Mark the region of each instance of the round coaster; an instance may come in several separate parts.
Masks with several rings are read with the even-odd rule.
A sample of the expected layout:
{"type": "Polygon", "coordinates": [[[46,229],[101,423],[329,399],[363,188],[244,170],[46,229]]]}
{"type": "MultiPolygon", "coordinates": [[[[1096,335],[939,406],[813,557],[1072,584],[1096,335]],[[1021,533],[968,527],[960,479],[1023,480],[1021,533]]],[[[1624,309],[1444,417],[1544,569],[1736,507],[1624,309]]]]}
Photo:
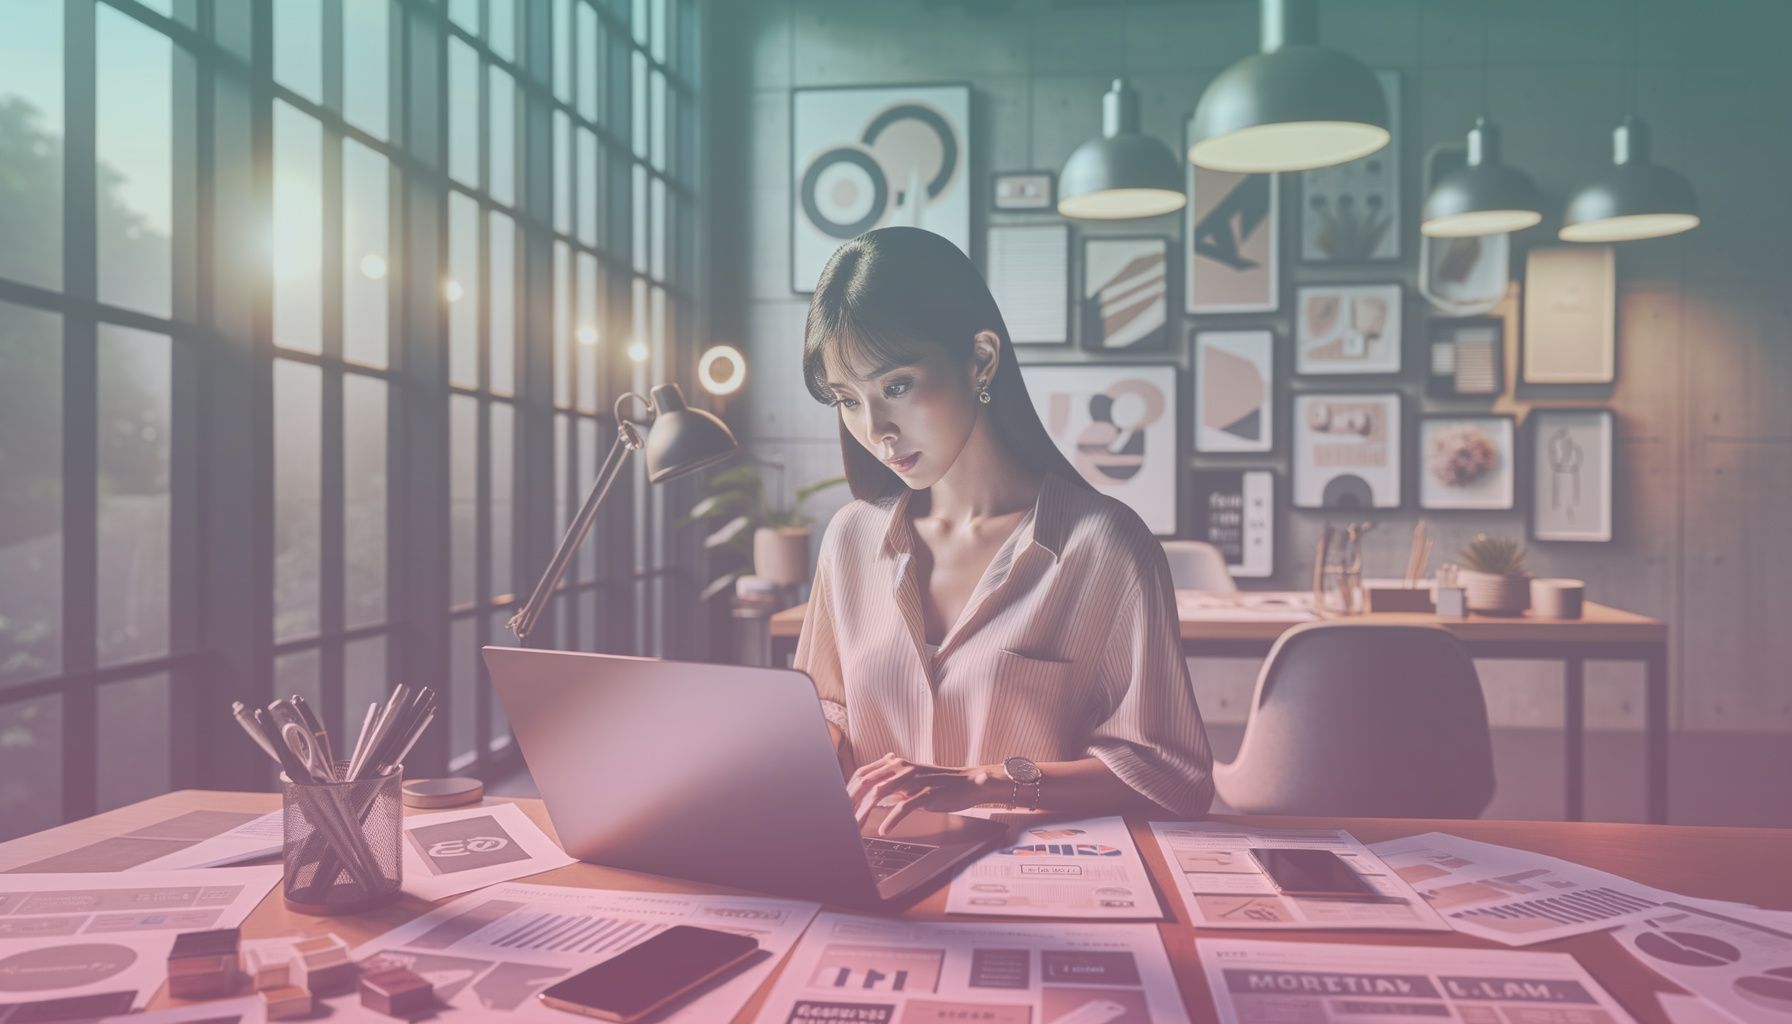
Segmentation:
{"type": "Polygon", "coordinates": [[[483,783],[477,779],[460,777],[413,780],[403,783],[402,793],[405,806],[414,808],[437,809],[477,803],[483,799],[483,783]]]}

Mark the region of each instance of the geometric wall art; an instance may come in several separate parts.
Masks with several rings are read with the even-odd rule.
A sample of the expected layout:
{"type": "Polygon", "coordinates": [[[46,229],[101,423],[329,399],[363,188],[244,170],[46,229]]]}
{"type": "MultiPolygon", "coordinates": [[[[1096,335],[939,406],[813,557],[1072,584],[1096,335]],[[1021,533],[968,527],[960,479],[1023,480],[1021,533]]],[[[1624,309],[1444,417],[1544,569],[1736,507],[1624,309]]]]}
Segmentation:
{"type": "Polygon", "coordinates": [[[1196,331],[1193,344],[1194,450],[1200,453],[1262,453],[1274,450],[1273,357],[1274,335],[1268,330],[1196,331]]]}
{"type": "Polygon", "coordinates": [[[1279,255],[1278,178],[1272,174],[1249,175],[1209,169],[1190,164],[1187,169],[1188,198],[1185,217],[1185,312],[1192,314],[1274,311],[1279,306],[1279,255]]]}
{"type": "Polygon", "coordinates": [[[792,93],[791,289],[797,293],[812,292],[824,264],[843,243],[873,228],[894,225],[918,226],[943,236],[970,255],[970,88],[964,85],[797,88],[792,93]]]}
{"type": "Polygon", "coordinates": [[[1398,374],[1401,368],[1402,324],[1402,292],[1399,284],[1303,286],[1297,290],[1296,329],[1296,372],[1303,375],[1398,374]]]}
{"type": "Polygon", "coordinates": [[[1114,237],[1085,237],[1083,247],[1080,334],[1084,348],[1102,350],[1159,351],[1169,348],[1168,264],[1170,248],[1168,240],[1161,236],[1114,237]]]}
{"type": "Polygon", "coordinates": [[[1035,409],[1056,445],[1088,484],[1130,506],[1154,534],[1167,537],[1177,533],[1179,464],[1177,388],[1177,368],[1171,364],[1026,364],[1022,373],[1035,409]]]}
{"type": "Polygon", "coordinates": [[[1305,509],[1399,508],[1401,504],[1401,396],[1397,393],[1367,394],[1326,394],[1298,394],[1294,406],[1293,479],[1293,506],[1305,509]]]}

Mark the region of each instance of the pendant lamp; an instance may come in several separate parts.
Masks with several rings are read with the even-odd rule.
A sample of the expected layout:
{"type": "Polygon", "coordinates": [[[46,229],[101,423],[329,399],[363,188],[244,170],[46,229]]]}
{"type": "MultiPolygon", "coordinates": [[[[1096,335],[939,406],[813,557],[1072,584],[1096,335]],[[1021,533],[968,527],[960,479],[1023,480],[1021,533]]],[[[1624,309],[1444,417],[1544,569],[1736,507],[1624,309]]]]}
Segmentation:
{"type": "Polygon", "coordinates": [[[1629,114],[1613,132],[1613,163],[1599,177],[1573,194],[1568,203],[1559,237],[1568,242],[1615,242],[1660,237],[1687,231],[1700,223],[1695,192],[1685,177],[1650,160],[1648,127],[1640,118],[1629,114]]]}
{"type": "Polygon", "coordinates": [[[1486,118],[1481,116],[1467,135],[1467,164],[1442,177],[1433,187],[1424,202],[1421,232],[1429,237],[1462,237],[1509,233],[1530,227],[1542,221],[1541,205],[1536,188],[1526,174],[1500,161],[1498,128],[1486,118]]]}
{"type": "Polygon", "coordinates": [[[1209,85],[1200,98],[1193,119],[1188,159],[1205,168],[1242,173],[1297,171],[1345,163],[1382,149],[1391,139],[1386,99],[1375,75],[1355,58],[1318,46],[1317,0],[1261,0],[1261,52],[1232,64],[1209,85]]]}
{"type": "Polygon", "coordinates": [[[1062,166],[1058,184],[1058,212],[1065,217],[1092,220],[1112,220],[1150,217],[1176,212],[1186,204],[1180,163],[1166,143],[1140,132],[1137,93],[1118,78],[1103,98],[1103,134],[1079,146],[1062,166]]]}

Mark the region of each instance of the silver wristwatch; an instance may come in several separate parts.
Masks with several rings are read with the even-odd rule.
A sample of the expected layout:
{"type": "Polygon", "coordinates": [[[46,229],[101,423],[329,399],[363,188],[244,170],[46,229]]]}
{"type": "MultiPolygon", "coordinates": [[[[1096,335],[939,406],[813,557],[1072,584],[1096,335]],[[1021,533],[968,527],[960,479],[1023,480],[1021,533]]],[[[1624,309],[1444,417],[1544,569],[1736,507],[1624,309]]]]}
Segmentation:
{"type": "Polygon", "coordinates": [[[1041,784],[1044,775],[1036,763],[1026,757],[1015,756],[1004,759],[1003,768],[1014,786],[1009,805],[1010,809],[1021,807],[1022,787],[1030,787],[1026,808],[1034,810],[1039,809],[1041,784]]]}

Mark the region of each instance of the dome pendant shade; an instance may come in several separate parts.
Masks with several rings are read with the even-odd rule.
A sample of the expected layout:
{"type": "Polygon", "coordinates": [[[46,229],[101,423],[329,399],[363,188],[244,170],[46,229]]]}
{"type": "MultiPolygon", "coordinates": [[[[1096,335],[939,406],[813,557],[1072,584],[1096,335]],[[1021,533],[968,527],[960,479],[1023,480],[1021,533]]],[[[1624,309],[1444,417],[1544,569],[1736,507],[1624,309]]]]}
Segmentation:
{"type": "Polygon", "coordinates": [[[1685,177],[1650,160],[1648,127],[1641,119],[1628,115],[1613,133],[1613,165],[1570,197],[1559,238],[1572,242],[1615,242],[1667,236],[1689,230],[1700,223],[1696,195],[1685,177]]]}
{"type": "Polygon", "coordinates": [[[1140,133],[1136,93],[1118,78],[1103,98],[1103,135],[1076,148],[1059,173],[1058,213],[1070,218],[1107,220],[1149,217],[1175,212],[1186,204],[1180,163],[1165,142],[1140,133]]]}
{"type": "Polygon", "coordinates": [[[1537,190],[1526,174],[1500,161],[1498,129],[1483,116],[1468,133],[1466,165],[1447,174],[1435,183],[1424,202],[1421,232],[1428,237],[1463,237],[1509,233],[1533,226],[1542,220],[1541,205],[1537,190]]]}
{"type": "Polygon", "coordinates": [[[1317,0],[1262,0],[1262,51],[1228,66],[1204,91],[1195,110],[1187,159],[1203,168],[1242,173],[1306,170],[1348,162],[1384,148],[1391,138],[1386,98],[1373,72],[1352,57],[1317,46],[1317,0]]]}

